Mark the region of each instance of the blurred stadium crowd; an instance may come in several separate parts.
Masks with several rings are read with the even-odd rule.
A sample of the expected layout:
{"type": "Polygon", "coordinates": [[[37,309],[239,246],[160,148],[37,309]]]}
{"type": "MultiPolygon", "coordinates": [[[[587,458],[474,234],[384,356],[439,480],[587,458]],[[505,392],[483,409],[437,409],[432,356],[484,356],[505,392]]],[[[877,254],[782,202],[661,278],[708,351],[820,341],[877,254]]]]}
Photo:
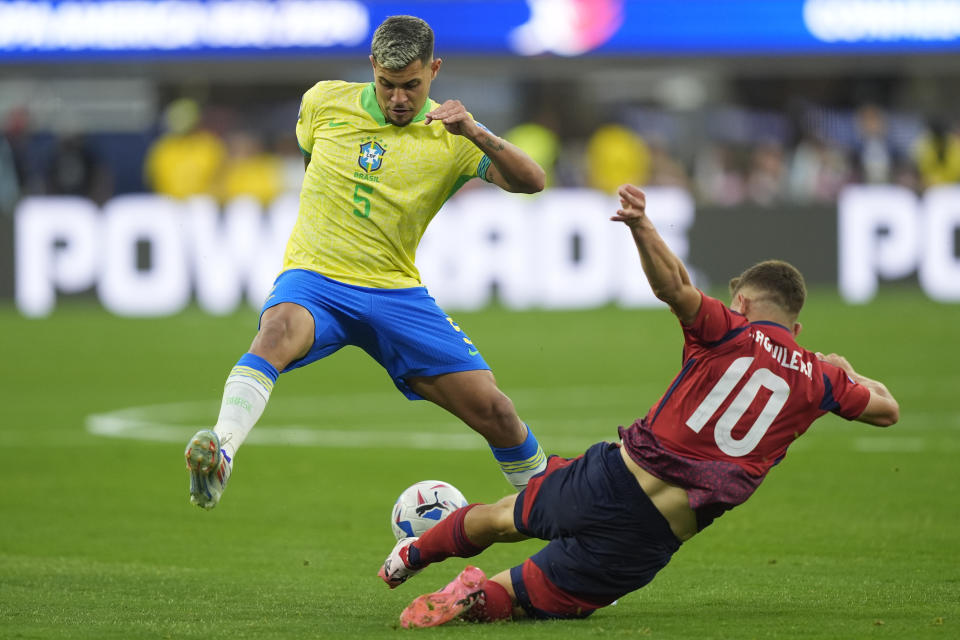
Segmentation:
{"type": "MultiPolygon", "coordinates": [[[[523,104],[498,132],[525,149],[547,169],[553,187],[589,187],[611,192],[621,183],[683,186],[700,202],[721,206],[752,204],[772,207],[782,202],[833,203],[842,187],[851,183],[899,184],[920,191],[932,185],[960,182],[960,117],[948,105],[934,113],[909,106],[909,100],[860,99],[855,92],[835,92],[829,97],[806,98],[802,93],[783,92],[773,100],[749,99],[764,88],[748,86],[741,99],[708,102],[693,109],[679,109],[646,101],[621,100],[583,117],[549,90],[518,91],[516,99],[523,104]]],[[[247,194],[266,204],[284,192],[298,191],[304,168],[294,133],[300,86],[264,99],[253,86],[226,99],[212,94],[199,98],[170,90],[159,92],[152,124],[135,132],[37,126],[26,103],[0,110],[0,212],[10,214],[22,197],[30,195],[79,195],[101,203],[118,194],[152,191],[180,198],[207,193],[222,203],[247,194]]],[[[882,93],[904,93],[893,79],[882,93]]]]}

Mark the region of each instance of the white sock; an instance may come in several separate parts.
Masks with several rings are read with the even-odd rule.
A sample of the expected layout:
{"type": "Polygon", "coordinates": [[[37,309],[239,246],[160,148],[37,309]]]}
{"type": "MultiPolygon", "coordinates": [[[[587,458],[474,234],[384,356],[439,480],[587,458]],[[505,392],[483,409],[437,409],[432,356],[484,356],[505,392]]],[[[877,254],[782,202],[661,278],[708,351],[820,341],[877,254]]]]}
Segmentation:
{"type": "Polygon", "coordinates": [[[220,439],[221,445],[231,460],[240,446],[263,413],[270,395],[270,390],[252,378],[244,375],[238,375],[231,373],[225,385],[220,413],[214,431],[220,439]]]}

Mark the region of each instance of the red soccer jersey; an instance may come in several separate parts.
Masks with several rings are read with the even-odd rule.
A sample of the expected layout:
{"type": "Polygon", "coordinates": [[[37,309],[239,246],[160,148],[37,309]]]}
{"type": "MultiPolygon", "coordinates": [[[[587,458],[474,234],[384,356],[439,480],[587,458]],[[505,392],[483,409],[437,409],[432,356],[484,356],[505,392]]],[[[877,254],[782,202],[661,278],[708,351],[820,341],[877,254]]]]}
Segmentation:
{"type": "Polygon", "coordinates": [[[694,323],[683,329],[685,339],[682,370],[644,419],[620,432],[630,455],[643,467],[655,475],[687,489],[693,509],[709,505],[721,505],[720,512],[746,500],[773,465],[783,458],[789,445],[806,431],[814,420],[829,411],[851,420],[861,415],[869,400],[869,390],[853,381],[841,369],[819,360],[815,354],[797,345],[790,330],[773,322],[748,322],[745,317],[730,310],[720,301],[705,295],[694,323]]]}

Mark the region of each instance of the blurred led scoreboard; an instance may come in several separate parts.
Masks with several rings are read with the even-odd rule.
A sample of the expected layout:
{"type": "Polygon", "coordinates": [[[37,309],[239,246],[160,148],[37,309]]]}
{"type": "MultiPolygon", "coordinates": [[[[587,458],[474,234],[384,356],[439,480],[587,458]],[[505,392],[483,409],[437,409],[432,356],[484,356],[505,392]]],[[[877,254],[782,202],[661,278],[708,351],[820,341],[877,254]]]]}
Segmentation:
{"type": "Polygon", "coordinates": [[[367,53],[371,31],[388,15],[415,14],[429,21],[438,34],[438,54],[505,56],[518,55],[599,56],[806,55],[942,53],[960,50],[960,0],[476,0],[404,2],[367,0],[0,0],[0,62],[60,62],[78,59],[114,61],[135,58],[223,58],[256,55],[351,55],[367,53]]]}

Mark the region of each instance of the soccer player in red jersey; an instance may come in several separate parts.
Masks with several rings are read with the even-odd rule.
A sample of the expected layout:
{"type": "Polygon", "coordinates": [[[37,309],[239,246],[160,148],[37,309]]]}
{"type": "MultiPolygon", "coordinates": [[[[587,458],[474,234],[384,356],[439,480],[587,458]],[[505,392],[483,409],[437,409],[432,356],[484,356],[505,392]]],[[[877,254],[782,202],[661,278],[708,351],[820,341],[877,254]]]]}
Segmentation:
{"type": "Polygon", "coordinates": [[[788,263],[770,260],[754,265],[730,282],[731,308],[694,287],[682,262],[667,246],[645,214],[645,196],[639,188],[627,184],[619,189],[621,207],[611,219],[626,224],[632,233],[646,277],[657,297],[667,303],[680,322],[684,337],[683,368],[644,418],[619,431],[621,443],[598,443],[576,459],[550,458],[546,470],[533,478],[524,490],[490,505],[475,504],[459,509],[420,537],[400,540],[378,575],[393,588],[432,563],[451,557],[471,557],[495,542],[513,542],[536,537],[550,542],[524,563],[487,579],[477,567],[468,567],[442,591],[417,597],[400,616],[403,627],[434,626],[461,617],[487,622],[522,615],[543,618],[581,618],[650,582],[681,545],[723,513],[747,500],[790,446],[817,418],[828,412],[877,426],[890,426],[899,420],[899,405],[883,384],[855,372],[843,356],[810,352],[794,341],[802,326],[796,321],[807,294],[802,275],[788,263]]]}

